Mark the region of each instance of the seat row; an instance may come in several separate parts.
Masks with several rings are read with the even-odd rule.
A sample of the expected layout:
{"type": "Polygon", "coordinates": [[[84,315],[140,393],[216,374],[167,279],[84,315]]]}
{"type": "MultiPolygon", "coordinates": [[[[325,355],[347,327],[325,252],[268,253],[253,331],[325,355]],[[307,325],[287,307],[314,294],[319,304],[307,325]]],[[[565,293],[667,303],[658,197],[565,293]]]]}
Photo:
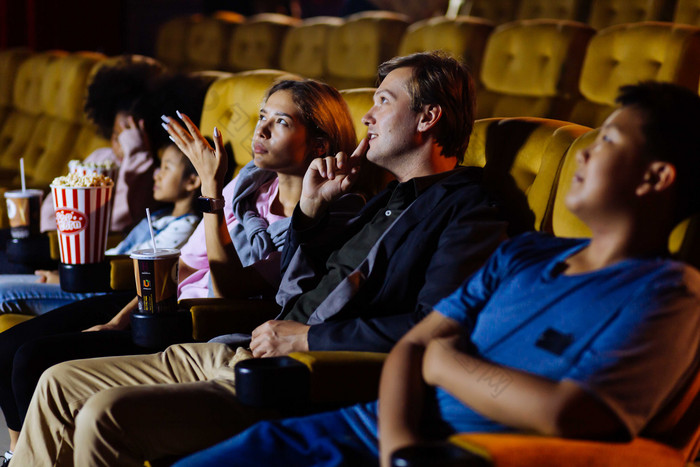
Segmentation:
{"type": "Polygon", "coordinates": [[[487,19],[497,24],[523,19],[536,19],[541,18],[574,20],[586,23],[598,30],[617,24],[646,21],[671,21],[681,24],[700,25],[700,1],[696,0],[460,0],[452,3],[456,5],[453,9],[462,15],[469,15],[487,19]]]}
{"type": "Polygon", "coordinates": [[[700,67],[696,52],[700,43],[700,29],[695,26],[657,22],[625,23],[597,31],[582,23],[565,20],[518,20],[495,27],[486,20],[463,16],[455,18],[437,17],[409,24],[398,14],[386,12],[365,12],[346,18],[314,18],[292,25],[291,18],[274,15],[256,16],[236,24],[233,40],[227,42],[222,21],[217,17],[179,18],[161,28],[157,50],[158,58],[177,67],[197,69],[281,69],[304,76],[323,80],[341,89],[373,85],[377,66],[389,57],[421,51],[441,49],[464,60],[472,69],[479,82],[478,117],[534,116],[566,120],[593,127],[598,126],[611,111],[619,85],[650,79],[669,81],[697,90],[700,67]],[[165,47],[176,43],[183,44],[179,47],[165,47]],[[229,57],[221,62],[215,57],[229,57]]]}

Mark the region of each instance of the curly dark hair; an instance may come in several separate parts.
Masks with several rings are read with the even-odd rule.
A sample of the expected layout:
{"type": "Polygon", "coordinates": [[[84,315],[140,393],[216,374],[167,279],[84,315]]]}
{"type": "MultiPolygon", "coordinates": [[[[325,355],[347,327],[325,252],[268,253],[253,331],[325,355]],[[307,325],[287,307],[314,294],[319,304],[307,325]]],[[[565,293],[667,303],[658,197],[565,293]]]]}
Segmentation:
{"type": "Polygon", "coordinates": [[[108,139],[111,137],[115,116],[120,112],[130,112],[138,99],[151,88],[151,82],[165,71],[165,66],[152,58],[136,55],[123,55],[107,61],[101,65],[91,80],[89,85],[84,109],[87,116],[97,127],[100,135],[108,139]]]}
{"type": "Polygon", "coordinates": [[[189,116],[195,125],[199,126],[205,96],[209,86],[217,77],[200,73],[189,74],[170,72],[162,74],[151,81],[148,91],[141,96],[134,104],[130,111],[136,118],[144,120],[145,130],[153,149],[157,150],[169,144],[168,134],[161,127],[161,115],[175,116],[177,110],[189,116]]]}

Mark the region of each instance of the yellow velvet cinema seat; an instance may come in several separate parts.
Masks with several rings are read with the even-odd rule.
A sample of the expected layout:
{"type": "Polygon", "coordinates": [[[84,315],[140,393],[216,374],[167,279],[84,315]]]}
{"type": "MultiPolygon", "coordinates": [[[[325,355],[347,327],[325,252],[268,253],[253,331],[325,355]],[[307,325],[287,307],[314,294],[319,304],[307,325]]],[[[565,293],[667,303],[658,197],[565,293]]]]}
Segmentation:
{"type": "Polygon", "coordinates": [[[280,69],[280,56],[283,41],[288,31],[299,24],[300,20],[289,16],[271,13],[264,13],[247,18],[245,22],[240,24],[233,30],[225,64],[226,69],[233,71],[241,71],[259,69],[280,69]]]}
{"type": "Polygon", "coordinates": [[[478,76],[488,38],[493,29],[493,23],[487,20],[475,17],[459,16],[453,19],[441,16],[415,22],[409,26],[403,36],[399,49],[398,55],[407,55],[417,52],[436,50],[442,50],[463,61],[469,66],[474,76],[478,76]]]}
{"type": "Polygon", "coordinates": [[[516,21],[499,26],[490,35],[486,48],[480,74],[481,87],[477,96],[477,118],[523,116],[566,119],[578,95],[579,77],[588,42],[594,33],[593,29],[583,23],[551,19],[516,21]]]}
{"type": "Polygon", "coordinates": [[[315,17],[306,19],[294,27],[288,30],[283,40],[280,55],[280,69],[314,79],[325,80],[328,74],[327,57],[328,38],[331,30],[343,25],[344,19],[336,17],[315,17]]]}
{"type": "Polygon", "coordinates": [[[700,72],[700,29],[694,26],[655,22],[645,22],[613,26],[598,32],[590,41],[581,73],[579,88],[582,98],[575,106],[567,119],[587,126],[598,127],[614,109],[614,100],[621,85],[632,84],[645,80],[653,80],[674,83],[697,91],[700,72]]]}
{"type": "Polygon", "coordinates": [[[409,24],[407,17],[397,13],[382,11],[369,11],[348,16],[343,24],[329,31],[328,44],[326,59],[328,70],[327,82],[339,89],[374,86],[378,64],[396,56],[402,35],[409,24]]]}
{"type": "Polygon", "coordinates": [[[231,12],[219,12],[211,16],[196,16],[192,18],[192,22],[189,27],[185,43],[185,69],[190,71],[209,70],[226,70],[226,59],[231,38],[234,28],[245,20],[244,16],[231,12]]]}
{"type": "Polygon", "coordinates": [[[588,22],[593,27],[600,30],[617,24],[632,23],[647,21],[662,21],[669,20],[672,12],[673,0],[592,0],[588,22]]]}
{"type": "Polygon", "coordinates": [[[25,150],[32,141],[32,136],[43,112],[42,97],[42,83],[46,75],[48,67],[52,62],[68,54],[64,51],[49,51],[41,53],[34,54],[23,62],[18,68],[13,89],[13,109],[0,130],[0,185],[6,187],[11,186],[19,171],[19,159],[24,156],[25,150]]]}
{"type": "Polygon", "coordinates": [[[46,189],[53,179],[65,173],[67,164],[74,153],[76,142],[84,124],[84,116],[83,107],[87,92],[88,77],[96,64],[105,59],[104,55],[93,52],[78,52],[57,60],[48,66],[46,76],[42,84],[42,101],[44,115],[39,122],[24,153],[25,161],[25,169],[32,186],[46,189]]]}
{"type": "MultiPolygon", "coordinates": [[[[8,116],[14,111],[13,94],[15,79],[20,64],[26,60],[31,54],[30,50],[23,48],[15,48],[2,51],[0,51],[0,134],[3,125],[8,116]]],[[[7,228],[9,225],[5,210],[5,202],[0,203],[0,228],[7,228]]],[[[4,184],[0,186],[0,199],[2,197],[7,188],[4,184]]]]}
{"type": "Polygon", "coordinates": [[[462,4],[459,10],[459,15],[466,15],[486,19],[496,24],[501,24],[515,20],[519,4],[519,0],[465,0],[462,4]]]}
{"type": "Polygon", "coordinates": [[[187,15],[185,16],[179,16],[168,20],[159,26],[156,38],[155,47],[155,58],[166,65],[169,69],[178,70],[185,69],[187,63],[186,48],[190,27],[194,22],[201,21],[202,15],[187,15]]]}
{"type": "Polygon", "coordinates": [[[545,18],[552,19],[561,19],[577,21],[584,21],[588,18],[588,13],[587,9],[590,2],[583,0],[521,0],[516,15],[516,19],[541,19],[545,18]]]}
{"type": "Polygon", "coordinates": [[[15,80],[19,66],[23,62],[32,54],[27,48],[14,48],[0,51],[0,128],[13,108],[13,92],[15,80]]]}
{"type": "Polygon", "coordinates": [[[700,26],[700,0],[677,0],[676,7],[673,17],[673,23],[686,24],[700,26]]]}

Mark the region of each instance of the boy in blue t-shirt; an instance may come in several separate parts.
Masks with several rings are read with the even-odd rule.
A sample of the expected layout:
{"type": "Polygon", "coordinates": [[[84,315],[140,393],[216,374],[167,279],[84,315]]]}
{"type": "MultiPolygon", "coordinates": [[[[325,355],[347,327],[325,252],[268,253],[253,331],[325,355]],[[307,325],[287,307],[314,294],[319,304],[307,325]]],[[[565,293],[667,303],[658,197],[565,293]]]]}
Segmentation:
{"type": "Polygon", "coordinates": [[[525,431],[557,436],[618,439],[636,436],[697,371],[700,354],[700,273],[691,267],[669,259],[666,247],[670,232],[677,222],[698,210],[700,181],[700,96],[671,84],[644,83],[621,88],[618,102],[622,105],[605,121],[594,143],[577,155],[578,168],[566,198],[567,207],[588,225],[593,233],[591,240],[554,238],[540,234],[526,234],[502,245],[481,269],[398,342],[387,359],[381,378],[379,401],[308,417],[260,423],[231,439],[181,461],[175,465],[331,465],[390,464],[390,456],[396,449],[457,432],[525,431]]]}

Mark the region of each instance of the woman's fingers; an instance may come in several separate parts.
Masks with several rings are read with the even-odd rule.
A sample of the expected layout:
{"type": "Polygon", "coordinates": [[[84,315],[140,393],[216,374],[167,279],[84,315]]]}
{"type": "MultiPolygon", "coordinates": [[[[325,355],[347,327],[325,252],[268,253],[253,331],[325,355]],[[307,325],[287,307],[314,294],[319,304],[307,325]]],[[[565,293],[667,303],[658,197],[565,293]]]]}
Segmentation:
{"type": "Polygon", "coordinates": [[[178,117],[182,120],[193,139],[198,140],[204,144],[208,147],[213,150],[212,146],[208,142],[201,134],[198,127],[194,124],[188,116],[176,110],[178,117]]]}

